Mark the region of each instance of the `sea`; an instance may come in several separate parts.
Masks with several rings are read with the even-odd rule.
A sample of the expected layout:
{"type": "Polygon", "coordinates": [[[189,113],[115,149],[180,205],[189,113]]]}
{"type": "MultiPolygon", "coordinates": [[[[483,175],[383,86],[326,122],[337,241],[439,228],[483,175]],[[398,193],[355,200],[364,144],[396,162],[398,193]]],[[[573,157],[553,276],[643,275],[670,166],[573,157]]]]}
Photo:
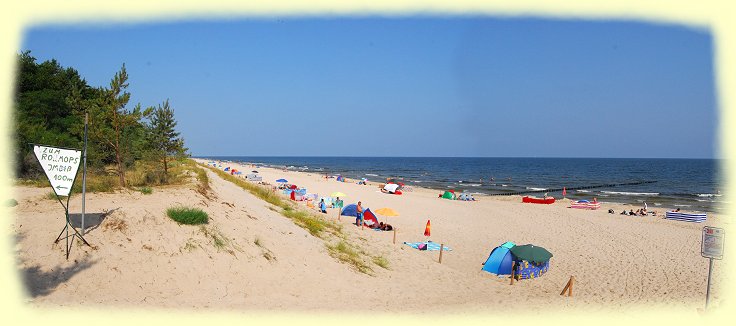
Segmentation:
{"type": "Polygon", "coordinates": [[[678,208],[687,211],[723,212],[726,198],[722,194],[721,160],[712,159],[637,159],[615,158],[530,158],[414,157],[262,157],[240,156],[210,156],[201,158],[253,164],[269,167],[329,175],[340,175],[352,179],[364,178],[369,181],[384,182],[389,178],[396,178],[409,186],[429,188],[440,191],[451,190],[471,193],[475,195],[500,196],[515,194],[528,194],[534,196],[542,196],[546,193],[560,199],[564,188],[566,198],[576,200],[597,198],[597,201],[641,205],[646,202],[651,211],[657,207],[678,208]]]}

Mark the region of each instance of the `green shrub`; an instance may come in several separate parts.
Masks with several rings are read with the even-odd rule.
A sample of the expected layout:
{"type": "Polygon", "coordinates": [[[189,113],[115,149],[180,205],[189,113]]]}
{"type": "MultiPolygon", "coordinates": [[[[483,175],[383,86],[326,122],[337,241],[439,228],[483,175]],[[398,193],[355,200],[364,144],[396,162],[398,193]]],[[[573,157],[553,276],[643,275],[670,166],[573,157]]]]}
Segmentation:
{"type": "Polygon", "coordinates": [[[10,199],[6,201],[5,206],[10,207],[14,207],[18,205],[18,202],[14,199],[10,199]]]}
{"type": "Polygon", "coordinates": [[[202,210],[197,208],[181,207],[174,207],[167,209],[167,214],[170,218],[179,223],[184,224],[190,225],[205,224],[208,222],[208,214],[202,210]]]}
{"type": "Polygon", "coordinates": [[[139,188],[139,191],[143,194],[147,194],[145,195],[152,194],[153,191],[151,187],[146,186],[144,187],[139,188]]]}

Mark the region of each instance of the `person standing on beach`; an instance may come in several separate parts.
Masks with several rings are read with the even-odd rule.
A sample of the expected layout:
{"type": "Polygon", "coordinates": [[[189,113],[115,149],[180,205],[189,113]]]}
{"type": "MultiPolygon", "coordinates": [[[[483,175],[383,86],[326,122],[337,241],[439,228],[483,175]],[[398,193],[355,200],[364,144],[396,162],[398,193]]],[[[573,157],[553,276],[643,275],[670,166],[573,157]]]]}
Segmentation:
{"type": "Polygon", "coordinates": [[[324,199],[321,199],[320,205],[320,209],[322,213],[326,213],[326,202],[325,204],[324,199]]]}
{"type": "Polygon", "coordinates": [[[361,201],[358,201],[356,209],[356,226],[362,226],[363,222],[363,210],[361,201]]]}
{"type": "Polygon", "coordinates": [[[343,206],[343,201],[338,197],[336,197],[336,200],[334,206],[336,208],[342,208],[343,206]]]}

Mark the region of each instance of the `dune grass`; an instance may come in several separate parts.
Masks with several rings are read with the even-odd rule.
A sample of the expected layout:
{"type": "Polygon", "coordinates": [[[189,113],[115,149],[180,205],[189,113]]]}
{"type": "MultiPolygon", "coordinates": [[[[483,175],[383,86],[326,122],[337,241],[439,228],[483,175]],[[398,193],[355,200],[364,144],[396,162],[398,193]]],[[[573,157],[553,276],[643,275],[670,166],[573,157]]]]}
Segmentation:
{"type": "Polygon", "coordinates": [[[281,209],[279,213],[295,222],[299,226],[305,229],[312,235],[319,238],[324,238],[330,234],[341,235],[341,226],[335,222],[326,220],[310,212],[298,209],[289,201],[281,197],[270,189],[254,184],[225,172],[208,166],[207,168],[214,172],[226,180],[235,184],[251,193],[257,197],[281,209]]]}
{"type": "MultiPolygon", "coordinates": [[[[383,257],[373,257],[361,254],[357,246],[347,241],[347,235],[342,231],[342,226],[334,221],[329,221],[320,216],[308,211],[301,209],[290,201],[282,197],[277,193],[268,188],[252,183],[210,166],[204,166],[222,178],[248,191],[257,197],[273,205],[270,209],[290,219],[298,226],[302,227],[312,235],[325,241],[332,240],[337,242],[325,244],[331,256],[365,274],[373,275],[373,270],[370,265],[371,261],[380,267],[388,269],[388,261],[383,257]],[[366,258],[371,259],[367,263],[366,258]]],[[[259,239],[255,245],[259,245],[259,239]]]]}
{"type": "Polygon", "coordinates": [[[360,272],[371,275],[373,271],[369,264],[365,262],[357,250],[351,245],[345,241],[340,240],[335,244],[327,245],[328,251],[330,255],[338,259],[338,260],[351,266],[360,272]]]}
{"type": "Polygon", "coordinates": [[[153,190],[151,187],[145,186],[138,189],[142,194],[147,194],[145,195],[152,194],[153,190]]]}
{"type": "Polygon", "coordinates": [[[209,229],[204,226],[200,226],[200,230],[205,236],[211,240],[213,245],[218,251],[224,249],[227,244],[227,238],[218,231],[214,229],[209,229]]]}
{"type": "Polygon", "coordinates": [[[374,264],[385,269],[389,269],[388,265],[388,261],[385,257],[381,256],[374,256],[372,260],[374,264]]]}
{"type": "MultiPolygon", "coordinates": [[[[146,187],[162,185],[173,185],[184,184],[188,182],[189,171],[194,170],[199,170],[194,162],[188,159],[183,160],[174,160],[170,163],[168,176],[164,175],[159,163],[148,161],[137,161],[131,166],[125,169],[126,187],[136,188],[137,187],[146,187]]],[[[88,168],[86,178],[86,191],[89,193],[99,193],[112,192],[121,188],[119,184],[119,177],[115,172],[115,168],[111,166],[101,168],[88,168]]],[[[43,187],[51,187],[47,178],[42,172],[34,178],[16,180],[15,184],[24,186],[43,187]]],[[[82,189],[82,173],[81,167],[71,191],[72,195],[81,193],[82,189]]]]}
{"type": "Polygon", "coordinates": [[[170,218],[179,223],[182,224],[192,225],[205,224],[208,222],[208,214],[202,210],[197,208],[191,208],[182,206],[178,206],[167,209],[167,214],[170,218]]]}

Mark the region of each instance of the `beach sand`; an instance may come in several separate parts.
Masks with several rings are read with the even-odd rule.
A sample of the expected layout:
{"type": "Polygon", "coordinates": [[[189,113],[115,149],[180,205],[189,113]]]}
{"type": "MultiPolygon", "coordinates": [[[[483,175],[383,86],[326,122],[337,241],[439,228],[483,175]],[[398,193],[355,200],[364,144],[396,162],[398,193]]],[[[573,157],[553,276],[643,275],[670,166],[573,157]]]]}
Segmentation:
{"type": "MultiPolygon", "coordinates": [[[[393,233],[356,228],[353,217],[342,217],[340,221],[349,239],[367,252],[387,258],[388,270],[372,264],[373,275],[363,274],[330,256],[324,242],[270,208],[269,204],[208,170],[212,190],[204,196],[193,186],[156,187],[150,196],[134,191],[87,195],[86,212],[90,214],[86,236],[92,247],[75,244],[67,262],[64,243],[52,244],[64,225],[63,211],[57,201],[46,198],[51,188],[15,187],[14,229],[19,276],[27,284],[31,306],[89,306],[261,311],[364,313],[366,304],[378,312],[399,313],[478,313],[507,314],[517,309],[539,313],[550,311],[645,311],[653,309],[685,309],[694,311],[704,305],[709,260],[700,256],[701,228],[706,225],[723,227],[726,221],[712,212],[704,224],[671,221],[656,217],[632,217],[617,214],[635,206],[604,203],[598,211],[569,209],[569,200],[559,200],[553,205],[523,204],[519,196],[501,197],[476,196],[476,202],[453,201],[437,198],[439,191],[419,188],[401,195],[382,194],[376,184],[365,185],[328,179],[316,173],[257,168],[264,181],[274,184],[280,177],[323,196],[335,191],[346,193],[345,205],[360,201],[373,211],[388,206],[401,214],[397,217],[381,218],[397,228],[397,244],[392,244],[393,233]],[[507,241],[542,246],[554,254],[548,272],[540,278],[509,283],[509,277],[499,277],[480,270],[493,248],[507,241]],[[179,204],[202,208],[211,218],[205,227],[180,225],[166,217],[165,209],[179,204]],[[452,250],[443,253],[442,264],[438,263],[439,251],[419,251],[401,243],[427,240],[423,233],[427,219],[431,220],[431,240],[449,246],[452,250]],[[576,278],[573,297],[559,296],[572,274],[576,278]],[[616,214],[607,214],[610,207],[616,214]]],[[[725,261],[718,261],[713,273],[712,306],[717,307],[721,299],[720,282],[725,261]]],[[[81,212],[81,196],[71,199],[70,212],[81,212]]],[[[245,172],[254,168],[231,163],[222,163],[245,172]]],[[[328,208],[327,219],[337,220],[337,210],[328,208]]],[[[662,216],[665,208],[654,208],[662,216]]]]}

